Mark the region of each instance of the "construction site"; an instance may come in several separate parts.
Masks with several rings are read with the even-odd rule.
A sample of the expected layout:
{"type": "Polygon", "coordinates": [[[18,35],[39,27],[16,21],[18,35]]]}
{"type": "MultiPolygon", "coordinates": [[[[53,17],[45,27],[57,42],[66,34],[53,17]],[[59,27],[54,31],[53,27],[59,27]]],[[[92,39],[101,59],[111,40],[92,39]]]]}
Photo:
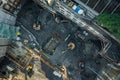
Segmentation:
{"type": "MultiPolygon", "coordinates": [[[[80,0],[0,0],[0,80],[120,80],[120,44],[116,41],[103,30],[98,28],[92,21],[97,15],[101,14],[92,9],[88,12],[86,7],[76,2],[80,0]]],[[[120,11],[116,9],[110,12],[112,13],[120,11]]],[[[119,7],[118,3],[116,1],[116,6],[119,7]]]]}

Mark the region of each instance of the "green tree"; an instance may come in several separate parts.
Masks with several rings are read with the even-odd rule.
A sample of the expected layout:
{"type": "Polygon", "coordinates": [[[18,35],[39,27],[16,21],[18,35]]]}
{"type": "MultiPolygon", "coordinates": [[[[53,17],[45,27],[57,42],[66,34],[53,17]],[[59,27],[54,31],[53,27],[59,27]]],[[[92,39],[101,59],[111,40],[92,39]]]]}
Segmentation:
{"type": "Polygon", "coordinates": [[[100,15],[96,18],[96,19],[99,25],[100,24],[102,26],[104,27],[102,28],[107,28],[111,34],[113,34],[116,38],[120,40],[120,14],[109,14],[105,13],[100,15]]]}

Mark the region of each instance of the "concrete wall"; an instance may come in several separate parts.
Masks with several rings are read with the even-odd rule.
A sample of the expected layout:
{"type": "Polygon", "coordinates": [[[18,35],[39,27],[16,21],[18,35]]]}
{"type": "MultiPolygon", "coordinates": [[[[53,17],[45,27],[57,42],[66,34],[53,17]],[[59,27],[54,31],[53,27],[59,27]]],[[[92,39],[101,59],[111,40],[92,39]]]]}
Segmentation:
{"type": "Polygon", "coordinates": [[[8,39],[0,38],[0,58],[4,56],[5,56],[8,43],[9,43],[9,40],[8,39]]]}
{"type": "Polygon", "coordinates": [[[10,14],[10,13],[3,11],[4,10],[0,8],[0,23],[6,23],[4,24],[14,25],[16,20],[16,17],[11,15],[10,14]]]}

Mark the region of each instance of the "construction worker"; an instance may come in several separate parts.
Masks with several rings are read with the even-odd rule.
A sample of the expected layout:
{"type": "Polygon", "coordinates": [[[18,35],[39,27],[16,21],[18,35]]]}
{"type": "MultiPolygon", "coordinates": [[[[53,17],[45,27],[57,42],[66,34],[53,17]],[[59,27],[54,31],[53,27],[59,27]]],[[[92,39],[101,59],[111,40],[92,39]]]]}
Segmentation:
{"type": "Polygon", "coordinates": [[[22,34],[19,32],[20,31],[16,32],[17,36],[20,36],[22,34]]]}
{"type": "Polygon", "coordinates": [[[27,70],[31,70],[33,68],[30,64],[27,68],[27,70]]]}

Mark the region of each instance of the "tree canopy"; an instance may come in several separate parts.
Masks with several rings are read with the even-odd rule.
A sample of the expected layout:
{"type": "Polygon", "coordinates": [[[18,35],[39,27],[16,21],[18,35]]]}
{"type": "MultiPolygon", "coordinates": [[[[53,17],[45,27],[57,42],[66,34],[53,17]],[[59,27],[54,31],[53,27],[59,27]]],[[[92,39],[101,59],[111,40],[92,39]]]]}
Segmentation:
{"type": "Polygon", "coordinates": [[[103,26],[103,28],[107,28],[111,34],[113,34],[116,38],[120,40],[120,14],[109,14],[105,13],[100,15],[96,18],[98,23],[99,24],[103,26]]]}

